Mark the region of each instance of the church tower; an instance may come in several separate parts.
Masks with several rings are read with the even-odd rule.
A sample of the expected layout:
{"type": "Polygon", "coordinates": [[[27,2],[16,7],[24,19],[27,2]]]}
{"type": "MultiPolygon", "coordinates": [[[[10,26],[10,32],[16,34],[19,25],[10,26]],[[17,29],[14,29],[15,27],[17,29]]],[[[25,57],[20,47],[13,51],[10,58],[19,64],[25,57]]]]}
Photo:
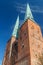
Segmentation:
{"type": "MultiPolygon", "coordinates": [[[[39,64],[38,57],[40,55],[41,55],[43,49],[42,45],[43,47],[43,44],[41,43],[43,43],[41,30],[39,25],[35,22],[30,8],[29,5],[30,4],[27,4],[25,16],[24,22],[20,29],[19,33],[19,37],[18,48],[18,57],[19,61],[18,59],[18,65],[38,65],[39,64]]],[[[16,65],[16,64],[15,63],[15,65],[16,65]]]]}
{"type": "Polygon", "coordinates": [[[18,44],[18,38],[19,26],[19,17],[18,15],[16,22],[16,23],[13,30],[12,35],[10,39],[7,43],[6,50],[3,61],[3,65],[13,65],[13,62],[11,61],[14,61],[15,55],[17,48],[16,48],[18,44]],[[13,55],[14,55],[14,56],[13,57],[13,55]]]}
{"type": "Polygon", "coordinates": [[[41,30],[39,25],[35,22],[30,8],[29,5],[30,4],[27,4],[26,9],[25,17],[23,25],[21,26],[19,32],[18,45],[18,56],[15,60],[15,65],[35,65],[39,64],[38,57],[40,55],[41,55],[43,48],[43,44],[41,43],[43,43],[41,30]]]}

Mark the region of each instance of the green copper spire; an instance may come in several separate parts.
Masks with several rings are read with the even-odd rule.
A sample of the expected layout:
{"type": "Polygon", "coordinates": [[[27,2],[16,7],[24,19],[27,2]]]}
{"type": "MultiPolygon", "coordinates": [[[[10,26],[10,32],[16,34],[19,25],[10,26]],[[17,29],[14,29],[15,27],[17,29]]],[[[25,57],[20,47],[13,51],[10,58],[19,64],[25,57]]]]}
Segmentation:
{"type": "Polygon", "coordinates": [[[15,26],[14,25],[14,29],[12,35],[13,36],[17,38],[18,38],[18,34],[19,26],[19,17],[18,15],[15,26]]]}
{"type": "Polygon", "coordinates": [[[29,6],[29,4],[27,4],[26,9],[25,18],[24,22],[25,21],[28,19],[34,20],[33,17],[31,10],[29,6]]]}

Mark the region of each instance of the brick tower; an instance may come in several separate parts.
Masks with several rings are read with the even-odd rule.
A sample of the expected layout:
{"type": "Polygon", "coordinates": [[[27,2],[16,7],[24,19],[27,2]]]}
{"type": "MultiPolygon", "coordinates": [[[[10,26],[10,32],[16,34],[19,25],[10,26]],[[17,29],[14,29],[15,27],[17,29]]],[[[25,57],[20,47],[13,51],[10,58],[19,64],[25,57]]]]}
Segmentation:
{"type": "Polygon", "coordinates": [[[5,54],[3,60],[2,65],[13,65],[13,60],[15,63],[14,59],[16,54],[16,50],[17,50],[16,46],[18,47],[17,42],[18,44],[18,36],[19,24],[19,17],[18,15],[15,26],[14,27],[12,35],[10,39],[7,43],[5,54]],[[14,48],[14,52],[13,50],[14,48]],[[16,45],[15,44],[16,42],[16,45]],[[12,55],[12,53],[13,53],[13,54],[12,55]],[[15,49],[15,48],[16,48],[16,49],[15,49]]]}
{"type": "Polygon", "coordinates": [[[41,43],[43,43],[41,30],[38,24],[37,24],[31,20],[28,19],[25,23],[21,26],[19,34],[18,47],[18,63],[17,61],[18,65],[37,65],[39,63],[38,58],[39,55],[41,55],[43,48],[43,44],[41,43]]]}
{"type": "Polygon", "coordinates": [[[24,19],[24,22],[21,27],[19,28],[19,16],[17,20],[15,27],[14,27],[13,33],[12,33],[12,38],[8,41],[8,43],[7,43],[7,49],[6,49],[6,53],[5,53],[4,60],[3,60],[3,65],[37,65],[40,62],[38,60],[38,56],[41,55],[43,49],[43,44],[42,43],[43,43],[42,33],[41,32],[40,26],[34,20],[33,16],[32,15],[29,5],[27,3],[26,14],[25,14],[25,19],[24,19]],[[6,58],[8,58],[8,60],[6,58]],[[18,31],[19,31],[19,32],[18,31]],[[9,54],[8,54],[9,53],[9,54]],[[7,55],[6,54],[7,54],[7,55]],[[6,60],[5,59],[6,59],[6,60]],[[5,64],[6,63],[6,64],[5,64]]]}

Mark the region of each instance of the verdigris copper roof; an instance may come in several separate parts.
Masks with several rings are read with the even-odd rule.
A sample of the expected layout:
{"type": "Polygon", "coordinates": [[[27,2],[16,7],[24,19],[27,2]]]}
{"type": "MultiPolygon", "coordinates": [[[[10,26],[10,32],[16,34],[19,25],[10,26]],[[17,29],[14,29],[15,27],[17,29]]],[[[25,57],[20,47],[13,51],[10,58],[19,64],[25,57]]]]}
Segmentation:
{"type": "Polygon", "coordinates": [[[28,3],[27,2],[26,10],[25,17],[24,21],[28,20],[26,19],[34,20],[30,7],[28,3]]]}
{"type": "Polygon", "coordinates": [[[19,17],[18,15],[16,22],[13,30],[12,35],[13,36],[17,38],[18,38],[18,34],[19,26],[19,17]]]}

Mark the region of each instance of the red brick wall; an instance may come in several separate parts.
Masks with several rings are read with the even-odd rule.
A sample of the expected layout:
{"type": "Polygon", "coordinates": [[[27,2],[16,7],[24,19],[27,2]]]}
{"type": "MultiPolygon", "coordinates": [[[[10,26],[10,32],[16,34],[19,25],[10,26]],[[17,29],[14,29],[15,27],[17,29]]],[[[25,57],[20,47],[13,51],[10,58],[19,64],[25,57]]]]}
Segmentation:
{"type": "Polygon", "coordinates": [[[36,62],[39,55],[41,54],[42,50],[43,43],[41,30],[39,25],[34,22],[33,22],[29,20],[28,21],[28,26],[29,38],[30,50],[31,61],[31,65],[33,65],[37,63],[38,62],[36,62]]]}

